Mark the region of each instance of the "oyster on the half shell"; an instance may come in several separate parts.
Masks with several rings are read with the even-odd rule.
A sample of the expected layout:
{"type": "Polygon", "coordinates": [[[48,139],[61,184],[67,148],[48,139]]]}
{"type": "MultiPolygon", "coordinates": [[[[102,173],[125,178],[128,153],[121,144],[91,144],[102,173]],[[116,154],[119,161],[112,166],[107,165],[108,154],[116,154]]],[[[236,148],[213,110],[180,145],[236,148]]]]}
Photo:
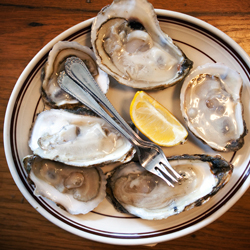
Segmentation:
{"type": "Polygon", "coordinates": [[[60,41],[55,44],[50,52],[46,63],[44,69],[42,76],[42,96],[45,103],[54,108],[61,107],[70,106],[75,105],[80,103],[67,93],[60,88],[57,82],[57,79],[61,71],[64,71],[64,64],[67,58],[71,56],[75,56],[79,57],[83,61],[98,84],[105,94],[107,93],[109,85],[109,79],[108,75],[97,66],[95,56],[93,51],[88,47],[75,42],[64,41],[60,41]]]}
{"type": "Polygon", "coordinates": [[[34,194],[40,196],[50,199],[58,205],[62,207],[72,214],[85,214],[97,207],[102,200],[106,197],[106,179],[100,167],[92,167],[88,168],[82,167],[74,167],[66,165],[62,163],[40,158],[37,156],[28,156],[23,159],[24,165],[28,173],[29,179],[34,183],[35,187],[34,194]]]}
{"type": "Polygon", "coordinates": [[[220,151],[235,151],[241,148],[244,143],[244,137],[247,132],[246,126],[243,117],[243,107],[241,101],[242,80],[240,74],[234,70],[221,63],[209,63],[198,67],[187,76],[182,86],[180,97],[180,102],[182,114],[191,132],[197,137],[214,149],[220,151]]]}
{"type": "Polygon", "coordinates": [[[132,214],[138,217],[149,220],[158,219],[163,219],[168,217],[201,205],[208,201],[214,195],[228,182],[233,170],[233,165],[223,159],[219,156],[214,157],[206,155],[183,155],[170,157],[168,159],[172,167],[183,177],[180,181],[174,188],[169,186],[159,177],[147,171],[136,162],[132,162],[119,166],[110,173],[107,182],[107,193],[109,198],[118,211],[132,214]]]}
{"type": "Polygon", "coordinates": [[[91,41],[97,60],[98,65],[106,72],[115,78],[118,82],[135,88],[146,89],[162,88],[170,86],[182,80],[188,73],[192,66],[192,62],[188,59],[178,46],[175,45],[170,37],[161,30],[156,14],[152,5],[145,0],[114,0],[112,4],[102,9],[94,20],[91,31],[91,41]]]}
{"type": "Polygon", "coordinates": [[[134,156],[135,151],[130,142],[108,123],[101,118],[93,115],[83,114],[78,114],[59,109],[52,109],[41,112],[36,119],[32,128],[29,144],[30,149],[32,150],[33,154],[38,155],[43,158],[58,161],[70,165],[84,167],[114,162],[127,162],[134,156]]]}

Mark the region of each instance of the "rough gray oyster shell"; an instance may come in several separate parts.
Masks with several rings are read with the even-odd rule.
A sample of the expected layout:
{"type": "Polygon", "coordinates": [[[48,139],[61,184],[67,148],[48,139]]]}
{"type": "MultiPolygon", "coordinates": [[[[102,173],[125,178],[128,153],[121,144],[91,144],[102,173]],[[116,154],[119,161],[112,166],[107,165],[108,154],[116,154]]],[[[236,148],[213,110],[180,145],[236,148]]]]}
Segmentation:
{"type": "Polygon", "coordinates": [[[131,162],[118,167],[108,174],[107,185],[107,191],[108,197],[118,211],[132,214],[138,217],[149,220],[156,220],[163,219],[201,205],[205,203],[221,189],[229,180],[233,170],[233,165],[228,162],[219,156],[197,155],[182,155],[180,156],[173,156],[168,158],[171,165],[183,178],[174,188],[170,187],[160,178],[147,171],[137,163],[131,162]]]}
{"type": "Polygon", "coordinates": [[[156,14],[152,5],[145,0],[114,0],[112,4],[102,9],[93,22],[91,33],[91,41],[97,60],[98,66],[118,81],[118,82],[134,88],[145,89],[165,88],[174,84],[180,81],[187,75],[193,64],[185,55],[178,46],[175,45],[170,37],[161,30],[156,14]]]}

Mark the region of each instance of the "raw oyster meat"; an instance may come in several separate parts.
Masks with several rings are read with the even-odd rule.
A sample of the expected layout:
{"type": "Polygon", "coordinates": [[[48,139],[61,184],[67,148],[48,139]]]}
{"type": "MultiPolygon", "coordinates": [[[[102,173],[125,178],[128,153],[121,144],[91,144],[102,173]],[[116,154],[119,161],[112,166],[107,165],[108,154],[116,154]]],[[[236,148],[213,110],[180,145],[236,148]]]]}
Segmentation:
{"type": "Polygon", "coordinates": [[[59,107],[79,104],[77,100],[76,100],[67,93],[60,88],[57,82],[57,78],[60,72],[64,70],[64,64],[67,58],[71,56],[76,56],[83,60],[85,64],[101,88],[106,95],[109,85],[109,78],[107,74],[100,69],[97,65],[95,61],[95,56],[92,50],[88,47],[75,42],[64,41],[60,41],[55,44],[49,54],[48,59],[46,63],[42,77],[43,78],[42,87],[42,92],[43,100],[50,106],[54,108],[59,107]]]}
{"type": "Polygon", "coordinates": [[[51,200],[68,211],[70,214],[85,214],[94,209],[106,196],[106,178],[102,171],[99,167],[92,167],[88,168],[82,167],[74,167],[66,165],[62,163],[40,158],[37,156],[26,156],[23,161],[25,168],[29,174],[29,178],[35,185],[35,189],[34,194],[38,196],[42,196],[51,200]]]}
{"type": "Polygon", "coordinates": [[[69,165],[85,167],[101,164],[120,161],[121,162],[127,162],[134,156],[135,151],[129,141],[115,130],[114,128],[102,119],[96,116],[83,114],[77,114],[63,110],[57,109],[52,109],[41,112],[36,119],[32,129],[29,142],[29,146],[33,153],[43,158],[62,162],[69,165]]]}
{"type": "Polygon", "coordinates": [[[186,57],[179,47],[176,46],[168,35],[164,34],[159,25],[153,6],[145,0],[114,0],[112,4],[102,9],[94,20],[91,31],[91,41],[97,60],[98,65],[106,72],[115,78],[118,82],[135,88],[146,89],[163,88],[174,84],[182,80],[188,73],[192,66],[192,62],[186,57]]]}
{"type": "Polygon", "coordinates": [[[119,211],[129,213],[141,218],[150,220],[157,219],[163,219],[168,217],[201,205],[208,201],[214,195],[228,182],[233,170],[233,166],[219,156],[214,157],[205,155],[183,155],[170,157],[168,159],[172,167],[183,177],[179,183],[173,188],[168,186],[161,178],[147,171],[136,162],[131,162],[120,166],[110,173],[107,182],[108,197],[119,211]]]}
{"type": "Polygon", "coordinates": [[[212,148],[219,151],[235,151],[239,149],[243,146],[244,142],[243,138],[247,132],[246,126],[243,117],[243,107],[241,101],[242,80],[238,72],[221,63],[208,63],[195,69],[185,80],[182,86],[180,97],[181,109],[183,117],[191,132],[206,143],[212,148]]]}

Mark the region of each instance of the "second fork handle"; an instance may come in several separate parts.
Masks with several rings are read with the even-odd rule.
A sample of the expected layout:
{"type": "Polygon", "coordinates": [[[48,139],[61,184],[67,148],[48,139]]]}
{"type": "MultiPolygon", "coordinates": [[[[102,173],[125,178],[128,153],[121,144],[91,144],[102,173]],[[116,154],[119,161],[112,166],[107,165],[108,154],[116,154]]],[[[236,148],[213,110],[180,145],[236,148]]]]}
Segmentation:
{"type": "Polygon", "coordinates": [[[158,151],[158,147],[154,144],[145,140],[141,139],[120,115],[109,101],[102,91],[99,86],[94,79],[86,66],[82,61],[82,60],[76,57],[72,57],[67,59],[65,69],[67,73],[73,80],[93,97],[93,99],[98,100],[117,120],[122,127],[129,135],[134,145],[140,145],[146,148],[150,148],[154,147],[158,151]]]}
{"type": "MultiPolygon", "coordinates": [[[[126,137],[135,148],[138,149],[137,145],[139,145],[138,141],[126,130],[118,124],[115,120],[111,118],[103,108],[97,103],[93,97],[89,95],[86,91],[77,84],[70,78],[65,74],[66,75],[61,75],[60,86],[62,89],[74,97],[82,103],[88,107],[105,120],[112,126],[116,128],[124,137],[126,137]]],[[[130,127],[128,128],[133,131],[130,127]]]]}

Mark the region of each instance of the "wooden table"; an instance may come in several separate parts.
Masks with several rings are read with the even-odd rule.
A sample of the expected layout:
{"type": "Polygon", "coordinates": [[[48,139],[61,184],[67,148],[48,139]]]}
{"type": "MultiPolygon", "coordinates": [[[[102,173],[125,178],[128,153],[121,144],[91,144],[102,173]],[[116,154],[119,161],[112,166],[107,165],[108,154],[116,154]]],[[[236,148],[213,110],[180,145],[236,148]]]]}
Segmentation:
{"type": "MultiPolygon", "coordinates": [[[[25,67],[41,48],[60,33],[72,26],[96,15],[101,8],[111,2],[111,0],[60,0],[55,1],[47,0],[34,1],[30,0],[0,0],[0,55],[1,111],[1,132],[0,205],[0,249],[7,249],[81,249],[116,249],[116,246],[94,242],[71,234],[56,226],[40,215],[27,201],[19,191],[12,178],[5,160],[2,135],[5,110],[12,90],[19,76],[25,67]]],[[[153,249],[250,249],[250,190],[248,190],[241,199],[227,212],[214,222],[200,230],[182,238],[158,244],[153,249]]],[[[150,0],[154,7],[185,13],[203,20],[215,26],[227,34],[233,39],[250,55],[250,0],[197,0],[193,1],[181,0],[176,1],[156,0],[150,0]]],[[[135,246],[130,249],[149,249],[145,246],[135,246]]],[[[127,246],[119,246],[119,249],[127,249],[127,246]]]]}

